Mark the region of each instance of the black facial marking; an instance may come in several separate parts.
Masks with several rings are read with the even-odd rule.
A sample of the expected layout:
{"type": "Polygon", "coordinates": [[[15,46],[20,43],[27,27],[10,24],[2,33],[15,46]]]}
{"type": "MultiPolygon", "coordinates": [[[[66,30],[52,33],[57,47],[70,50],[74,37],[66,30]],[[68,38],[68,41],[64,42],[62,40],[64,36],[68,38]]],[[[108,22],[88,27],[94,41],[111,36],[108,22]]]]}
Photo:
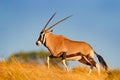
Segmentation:
{"type": "Polygon", "coordinates": [[[40,37],[39,35],[38,41],[39,41],[43,42],[44,38],[44,34],[46,34],[42,31],[41,33],[40,31],[40,37]]]}
{"type": "Polygon", "coordinates": [[[40,35],[44,32],[43,31],[39,33],[41,34],[40,35]]]}

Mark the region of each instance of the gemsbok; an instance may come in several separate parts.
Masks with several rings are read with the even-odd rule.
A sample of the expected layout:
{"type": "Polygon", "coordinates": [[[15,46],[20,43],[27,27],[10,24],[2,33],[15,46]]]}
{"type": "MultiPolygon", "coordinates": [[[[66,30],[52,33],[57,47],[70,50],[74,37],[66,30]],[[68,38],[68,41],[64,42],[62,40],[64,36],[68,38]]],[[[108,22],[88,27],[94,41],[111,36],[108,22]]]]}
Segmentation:
{"type": "Polygon", "coordinates": [[[91,69],[93,69],[93,67],[96,67],[98,71],[98,74],[100,74],[100,65],[94,61],[94,55],[95,53],[100,63],[105,70],[109,69],[108,68],[108,67],[105,61],[102,57],[103,56],[101,56],[95,52],[91,46],[91,45],[88,44],[88,43],[80,41],[74,41],[69,39],[65,37],[60,35],[56,35],[52,33],[53,29],[53,27],[54,27],[58,24],[62,22],[72,16],[72,15],[69,16],[64,18],[53,25],[46,29],[47,26],[51,20],[52,20],[56,13],[54,13],[48,21],[40,33],[40,35],[37,41],[36,40],[36,45],[39,46],[42,44],[50,51],[51,55],[47,57],[47,64],[49,69],[49,59],[52,58],[62,58],[62,62],[65,67],[66,70],[68,70],[68,68],[65,61],[68,60],[76,60],[82,63],[90,66],[89,74],[90,72],[91,74],[91,69]]]}

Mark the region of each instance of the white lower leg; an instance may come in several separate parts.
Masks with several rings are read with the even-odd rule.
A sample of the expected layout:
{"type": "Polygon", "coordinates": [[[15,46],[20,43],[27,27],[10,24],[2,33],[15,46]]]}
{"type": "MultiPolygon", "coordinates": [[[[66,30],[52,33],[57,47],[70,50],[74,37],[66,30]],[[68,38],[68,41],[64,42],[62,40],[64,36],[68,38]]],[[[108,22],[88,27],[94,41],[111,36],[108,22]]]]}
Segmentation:
{"type": "Polygon", "coordinates": [[[50,57],[48,55],[47,60],[47,66],[49,70],[49,63],[50,57]]]}
{"type": "Polygon", "coordinates": [[[88,74],[90,74],[92,71],[91,67],[88,74]]]}
{"type": "MultiPolygon", "coordinates": [[[[91,63],[84,55],[83,57],[90,65],[91,63]]],[[[88,75],[89,74],[90,74],[93,68],[91,65],[88,75]]]]}
{"type": "Polygon", "coordinates": [[[88,74],[90,74],[92,72],[93,66],[91,64],[90,69],[88,74]]]}
{"type": "Polygon", "coordinates": [[[92,63],[84,56],[83,57],[88,63],[92,63]]]}
{"type": "Polygon", "coordinates": [[[98,75],[100,75],[100,66],[97,62],[96,65],[96,67],[98,71],[98,75]]]}
{"type": "Polygon", "coordinates": [[[66,70],[68,71],[68,68],[66,64],[65,60],[66,59],[62,60],[63,65],[64,65],[66,70]]]}

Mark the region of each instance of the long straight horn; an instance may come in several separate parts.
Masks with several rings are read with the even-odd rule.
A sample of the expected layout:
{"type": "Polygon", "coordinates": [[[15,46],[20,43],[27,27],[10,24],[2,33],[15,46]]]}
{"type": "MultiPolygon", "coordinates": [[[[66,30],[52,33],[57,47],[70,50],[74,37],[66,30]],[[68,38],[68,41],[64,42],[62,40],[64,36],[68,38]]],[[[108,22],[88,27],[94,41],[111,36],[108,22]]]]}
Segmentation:
{"type": "Polygon", "coordinates": [[[55,16],[56,12],[51,16],[51,17],[42,30],[46,30],[45,29],[49,23],[53,18],[55,16]]]}
{"type": "Polygon", "coordinates": [[[46,28],[47,32],[49,30],[60,23],[67,19],[71,17],[73,15],[69,15],[71,16],[66,17],[63,19],[59,21],[47,29],[46,28]]]}

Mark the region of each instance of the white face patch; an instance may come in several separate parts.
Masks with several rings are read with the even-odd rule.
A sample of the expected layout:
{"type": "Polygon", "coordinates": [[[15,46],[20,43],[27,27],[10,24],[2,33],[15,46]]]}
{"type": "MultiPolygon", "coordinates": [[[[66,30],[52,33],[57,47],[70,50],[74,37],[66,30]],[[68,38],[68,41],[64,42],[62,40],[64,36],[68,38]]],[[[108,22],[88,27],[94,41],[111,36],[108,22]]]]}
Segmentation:
{"type": "Polygon", "coordinates": [[[42,43],[39,41],[37,41],[37,45],[40,46],[42,43]]]}

